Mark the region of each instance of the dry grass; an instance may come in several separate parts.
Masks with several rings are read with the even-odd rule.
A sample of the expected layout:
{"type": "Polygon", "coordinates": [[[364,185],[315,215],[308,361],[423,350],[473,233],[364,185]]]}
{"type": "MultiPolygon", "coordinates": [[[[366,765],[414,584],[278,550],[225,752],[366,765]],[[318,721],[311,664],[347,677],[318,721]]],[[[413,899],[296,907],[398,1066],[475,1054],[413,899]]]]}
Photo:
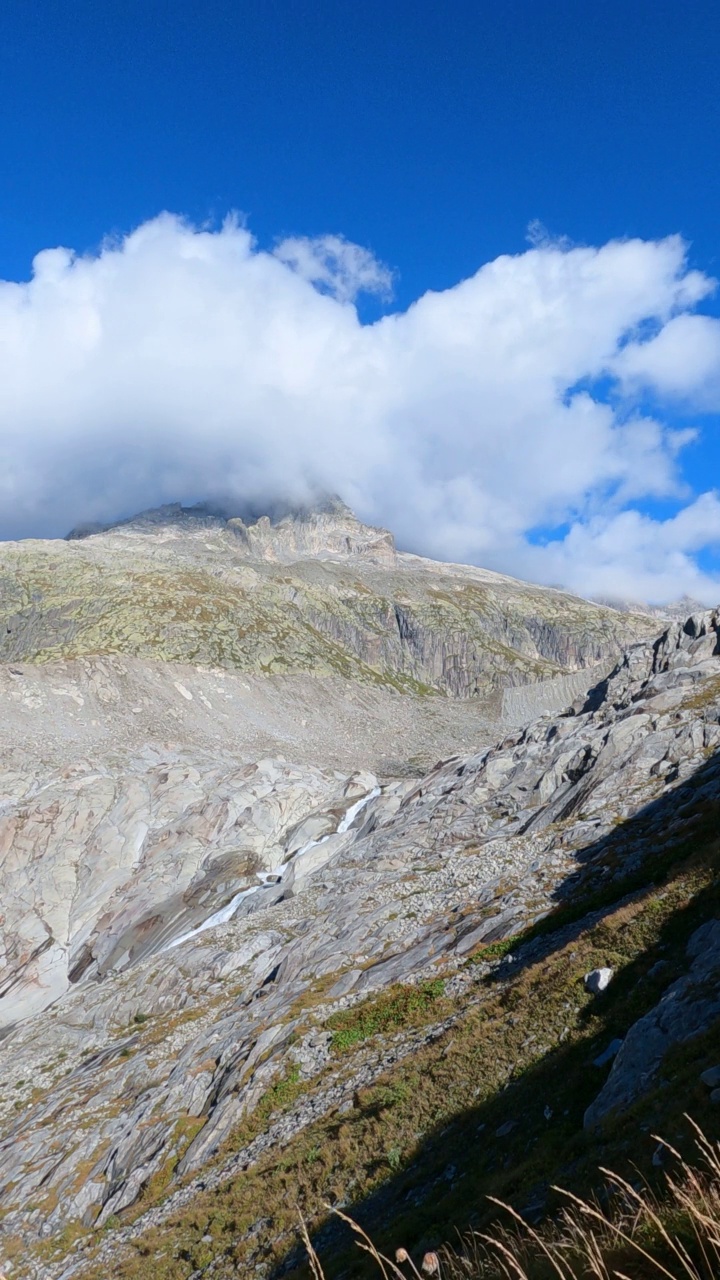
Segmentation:
{"type": "MultiPolygon", "coordinates": [[[[351,1109],[325,1112],[250,1163],[242,1173],[205,1190],[133,1239],[114,1261],[115,1280],[146,1280],[151,1266],[154,1280],[187,1280],[211,1261],[218,1280],[253,1274],[256,1268],[307,1278],[309,1265],[295,1258],[298,1204],[331,1276],[357,1277],[373,1266],[326,1219],[325,1204],[351,1206],[380,1249],[391,1256],[397,1239],[419,1256],[451,1237],[456,1226],[487,1230],[495,1215],[488,1193],[520,1207],[540,1200],[556,1211],[547,1183],[560,1181],[582,1196],[593,1193],[600,1163],[633,1178],[633,1160],[655,1181],[662,1173],[652,1167],[651,1131],[664,1132],[689,1157],[692,1145],[681,1117],[688,1109],[698,1116],[708,1100],[700,1071],[720,1061],[720,1027],[670,1051],[665,1081],[644,1095],[632,1109],[597,1135],[584,1132],[581,1118],[605,1077],[591,1061],[654,1004],[671,980],[686,970],[686,941],[699,924],[720,913],[720,876],[714,842],[704,864],[676,867],[676,876],[562,938],[504,983],[484,978],[477,987],[478,1002],[458,1008],[452,1027],[421,1045],[355,1093],[351,1109]],[[584,991],[582,974],[607,962],[617,973],[607,997],[597,1002],[584,991]],[[660,975],[650,975],[660,957],[665,967],[660,975]]],[[[244,1116],[215,1161],[216,1165],[248,1146],[276,1115],[304,1105],[299,1096],[323,1089],[323,1078],[309,1082],[280,1077],[249,1116],[244,1116]]],[[[335,1054],[333,1068],[344,1070],[387,1032],[395,1037],[402,1004],[387,991],[348,1010],[334,1032],[362,1031],[369,1036],[335,1054]]],[[[153,1185],[122,1223],[164,1201],[153,1185]]],[[[107,1280],[107,1269],[91,1251],[83,1275],[88,1280],[107,1280]]],[[[713,1139],[720,1138],[720,1108],[711,1109],[705,1126],[713,1139]]],[[[447,995],[438,991],[427,1012],[443,1016],[447,995]]],[[[451,1270],[443,1254],[446,1275],[483,1276],[483,1271],[451,1270]]],[[[417,1009],[403,1010],[415,1026],[417,1009]]]]}
{"type": "MultiPolygon", "coordinates": [[[[603,1201],[584,1199],[562,1188],[554,1188],[567,1203],[554,1223],[535,1230],[516,1210],[489,1196],[507,1220],[486,1232],[472,1232],[463,1237],[459,1247],[445,1246],[414,1261],[405,1248],[397,1248],[394,1261],[380,1252],[359,1225],[338,1210],[332,1211],[355,1231],[359,1247],[371,1258],[384,1280],[421,1280],[430,1275],[442,1280],[716,1280],[720,1275],[720,1143],[711,1143],[700,1128],[687,1117],[694,1131],[698,1156],[695,1161],[686,1160],[670,1145],[658,1139],[663,1156],[674,1161],[673,1169],[665,1174],[663,1189],[658,1193],[606,1169],[601,1170],[606,1181],[603,1201]]],[[[325,1273],[302,1219],[301,1230],[314,1280],[325,1280],[325,1273]]]]}

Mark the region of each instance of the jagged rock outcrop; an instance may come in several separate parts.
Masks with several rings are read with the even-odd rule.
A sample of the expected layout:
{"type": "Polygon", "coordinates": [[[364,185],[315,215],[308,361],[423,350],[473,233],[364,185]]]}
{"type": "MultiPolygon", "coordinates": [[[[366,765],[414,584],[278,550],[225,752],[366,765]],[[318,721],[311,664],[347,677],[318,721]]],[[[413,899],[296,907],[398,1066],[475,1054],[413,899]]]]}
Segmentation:
{"type": "MultiPolygon", "coordinates": [[[[708,612],[671,626],[653,643],[633,646],[605,681],[561,716],[546,716],[489,748],[442,762],[423,777],[387,781],[378,792],[369,779],[357,780],[361,795],[342,823],[349,796],[346,779],[316,773],[307,779],[313,804],[292,798],[292,810],[264,825],[252,805],[243,822],[253,831],[253,852],[278,870],[269,896],[259,888],[235,915],[165,951],[122,948],[122,963],[103,968],[96,957],[52,1008],[17,1025],[0,1047],[6,1087],[0,1159],[0,1204],[5,1232],[52,1234],[72,1219],[97,1225],[132,1203],[161,1169],[181,1175],[203,1167],[272,1081],[295,1061],[323,1064],[323,1042],[306,1011],[320,983],[321,1015],[399,980],[454,973],[478,944],[511,936],[561,902],[622,877],[694,827],[720,798],[720,616],[708,612]],[[299,840],[306,840],[306,864],[279,866],[299,840]]],[[[219,801],[214,794],[187,811],[202,824],[202,866],[223,860],[237,807],[227,775],[219,801]]],[[[137,885],[119,886],[107,937],[117,938],[116,919],[129,919],[141,897],[149,918],[156,881],[142,873],[137,885]]],[[[50,880],[73,900],[75,847],[70,839],[50,880]]],[[[283,802],[290,767],[274,763],[269,799],[274,815],[283,802]]],[[[46,799],[24,794],[15,799],[25,825],[46,799]]],[[[2,872],[22,900],[22,860],[2,872]]],[[[609,1076],[619,1081],[630,1050],[623,1047],[609,1076]]],[[[79,815],[71,802],[63,829],[73,831],[79,815]]],[[[148,935],[163,945],[167,936],[153,923],[148,935]]],[[[72,779],[76,796],[96,782],[72,779]]],[[[343,1084],[339,1076],[331,1105],[343,1102],[343,1084]]],[[[150,787],[137,771],[132,786],[150,787]]]]}
{"type": "Polygon", "coordinates": [[[145,535],[159,529],[192,532],[202,529],[228,529],[252,558],[291,563],[299,559],[316,558],[322,559],[353,558],[393,564],[396,557],[395,542],[392,534],[387,530],[363,524],[339,498],[330,498],[309,508],[283,512],[271,519],[269,514],[254,518],[234,514],[232,506],[225,504],[199,503],[189,507],[174,503],[145,511],[123,520],[109,523],[87,523],[76,526],[67,536],[67,541],[75,541],[116,530],[126,535],[145,535]]]}
{"type": "Polygon", "coordinates": [[[700,927],[691,937],[687,950],[690,965],[688,973],[669,986],[656,1006],[630,1028],[615,1057],[608,1080],[585,1114],[585,1128],[592,1129],[613,1111],[622,1111],[635,1101],[639,1095],[655,1084],[664,1059],[671,1048],[704,1033],[720,1021],[720,920],[711,920],[700,927]]]}
{"type": "Polygon", "coordinates": [[[237,517],[228,520],[228,527],[254,557],[287,563],[309,558],[329,559],[356,558],[394,568],[397,558],[394,537],[388,530],[366,525],[358,520],[347,506],[338,499],[332,499],[318,508],[297,514],[289,514],[273,523],[267,515],[248,523],[237,517]]]}

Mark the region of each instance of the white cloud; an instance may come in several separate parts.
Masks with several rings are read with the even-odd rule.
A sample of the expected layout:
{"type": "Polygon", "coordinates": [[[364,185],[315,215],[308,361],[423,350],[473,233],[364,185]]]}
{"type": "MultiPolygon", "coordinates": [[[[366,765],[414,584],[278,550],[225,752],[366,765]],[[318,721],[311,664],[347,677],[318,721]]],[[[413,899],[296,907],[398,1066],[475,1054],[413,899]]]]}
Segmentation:
{"type": "Polygon", "coordinates": [[[648,340],[629,342],[619,353],[612,365],[613,370],[630,388],[648,386],[664,394],[681,397],[690,396],[693,400],[713,409],[720,409],[720,321],[706,316],[682,314],[672,318],[658,333],[648,340]]]}
{"type": "Polygon", "coordinates": [[[320,491],[337,491],[366,517],[390,524],[405,545],[430,554],[479,562],[546,581],[562,581],[589,594],[624,594],[656,600],[687,593],[720,600],[720,584],[696,568],[697,553],[716,542],[717,497],[685,494],[677,456],[692,435],[635,410],[640,389],[706,403],[720,371],[719,322],[688,313],[713,289],[713,281],[687,268],[682,240],[611,242],[596,250],[541,239],[526,253],[498,258],[452,289],[422,296],[409,309],[363,326],[352,303],[359,290],[387,294],[391,274],[365,250],[338,237],[284,240],[273,252],[260,251],[246,229],[231,219],[218,231],[198,230],[167,214],[85,258],[57,248],[37,254],[29,283],[0,283],[0,536],[59,534],[81,519],[105,518],[157,503],[233,493],[247,500],[306,499],[320,491]],[[673,520],[652,521],[632,507],[646,498],[673,498],[686,504],[673,520]],[[534,528],[567,525],[566,535],[543,547],[527,537],[534,528]],[[615,378],[610,404],[594,388],[615,378]]]}
{"type": "Polygon", "coordinates": [[[370,251],[339,236],[326,235],[313,239],[302,237],[288,237],[278,243],[274,251],[275,256],[288,265],[301,277],[342,302],[354,302],[360,293],[371,293],[389,301],[392,295],[392,274],[388,268],[379,262],[370,251]]]}
{"type": "Polygon", "coordinates": [[[687,505],[674,516],[663,520],[655,520],[630,508],[611,517],[597,517],[583,524],[575,524],[564,539],[544,548],[530,547],[525,550],[524,570],[530,576],[540,573],[570,585],[579,593],[625,600],[659,602],[677,599],[684,594],[696,600],[717,603],[720,599],[718,580],[700,570],[694,558],[699,550],[720,547],[720,495],[709,491],[687,505]]]}

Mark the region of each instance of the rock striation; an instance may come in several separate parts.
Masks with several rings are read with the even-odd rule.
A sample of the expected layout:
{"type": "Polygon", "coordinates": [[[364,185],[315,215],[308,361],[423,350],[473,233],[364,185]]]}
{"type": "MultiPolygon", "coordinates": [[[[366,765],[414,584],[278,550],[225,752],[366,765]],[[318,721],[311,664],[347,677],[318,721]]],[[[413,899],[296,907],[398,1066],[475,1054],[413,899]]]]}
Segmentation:
{"type": "Polygon", "coordinates": [[[0,1031],[45,1008],[80,980],[98,980],[127,968],[146,955],[165,949],[235,899],[236,895],[271,880],[260,894],[270,900],[277,894],[272,882],[274,869],[295,859],[303,844],[335,831],[352,799],[370,790],[376,780],[362,776],[348,778],[266,759],[240,767],[226,758],[147,752],[121,769],[75,767],[43,781],[15,779],[15,795],[0,817],[0,858],[3,868],[3,921],[0,957],[0,1031]]]}
{"type": "MultiPolygon", "coordinates": [[[[268,761],[234,771],[225,760],[134,758],[113,777],[84,765],[35,787],[18,778],[4,805],[5,851],[2,880],[12,926],[2,925],[8,997],[30,1001],[15,1009],[0,1051],[5,1087],[0,1147],[0,1202],[4,1233],[51,1236],[72,1222],[99,1227],[136,1202],[154,1177],[167,1176],[171,1204],[173,1183],[214,1161],[232,1131],[274,1081],[293,1067],[316,1075],[329,1061],[324,1022],[330,1012],[390,986],[441,974],[464,983],[463,961],[480,946],[518,934],[554,907],[624,876],[696,824],[720,793],[720,614],[708,612],[668,626],[656,640],[631,647],[611,673],[561,715],[547,715],[480,750],[442,761],[422,776],[382,780],[268,761]],[[59,946],[71,964],[55,987],[41,964],[59,946]],[[32,1002],[45,983],[54,1003],[40,1012],[32,1002]]],[[[593,1122],[645,1085],[634,1045],[668,1041],[664,1010],[625,1039],[590,1118],[593,1122]]],[[[697,985],[693,971],[665,1006],[681,995],[690,1034],[711,1014],[690,1010],[697,985]]],[[[351,1104],[354,1078],[336,1076],[325,1106],[351,1104]]],[[[715,954],[712,929],[691,947],[691,956],[715,954]]]]}

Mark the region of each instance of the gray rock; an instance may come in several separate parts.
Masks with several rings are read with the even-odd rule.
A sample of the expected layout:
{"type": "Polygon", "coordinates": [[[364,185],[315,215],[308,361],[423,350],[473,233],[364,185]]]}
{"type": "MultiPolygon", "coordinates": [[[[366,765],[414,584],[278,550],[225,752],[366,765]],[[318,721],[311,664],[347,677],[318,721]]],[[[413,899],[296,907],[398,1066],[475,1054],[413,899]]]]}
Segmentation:
{"type": "Polygon", "coordinates": [[[504,1137],[509,1135],[517,1126],[517,1122],[510,1120],[498,1127],[495,1132],[495,1137],[504,1137]]]}
{"type": "Polygon", "coordinates": [[[605,1066],[608,1062],[612,1061],[622,1046],[623,1041],[617,1038],[612,1040],[606,1049],[597,1057],[593,1061],[593,1065],[597,1067],[605,1066]]]}
{"type": "Polygon", "coordinates": [[[650,1087],[669,1048],[703,1033],[720,1018],[720,921],[714,919],[696,930],[688,943],[687,954],[692,962],[688,973],[670,985],[657,1005],[630,1028],[615,1059],[606,1084],[584,1115],[585,1128],[596,1126],[609,1112],[629,1106],[638,1095],[650,1087]]]}
{"type": "Polygon", "coordinates": [[[713,1089],[720,1086],[720,1066],[716,1066],[702,1071],[700,1078],[702,1082],[709,1088],[713,1089]]]}

